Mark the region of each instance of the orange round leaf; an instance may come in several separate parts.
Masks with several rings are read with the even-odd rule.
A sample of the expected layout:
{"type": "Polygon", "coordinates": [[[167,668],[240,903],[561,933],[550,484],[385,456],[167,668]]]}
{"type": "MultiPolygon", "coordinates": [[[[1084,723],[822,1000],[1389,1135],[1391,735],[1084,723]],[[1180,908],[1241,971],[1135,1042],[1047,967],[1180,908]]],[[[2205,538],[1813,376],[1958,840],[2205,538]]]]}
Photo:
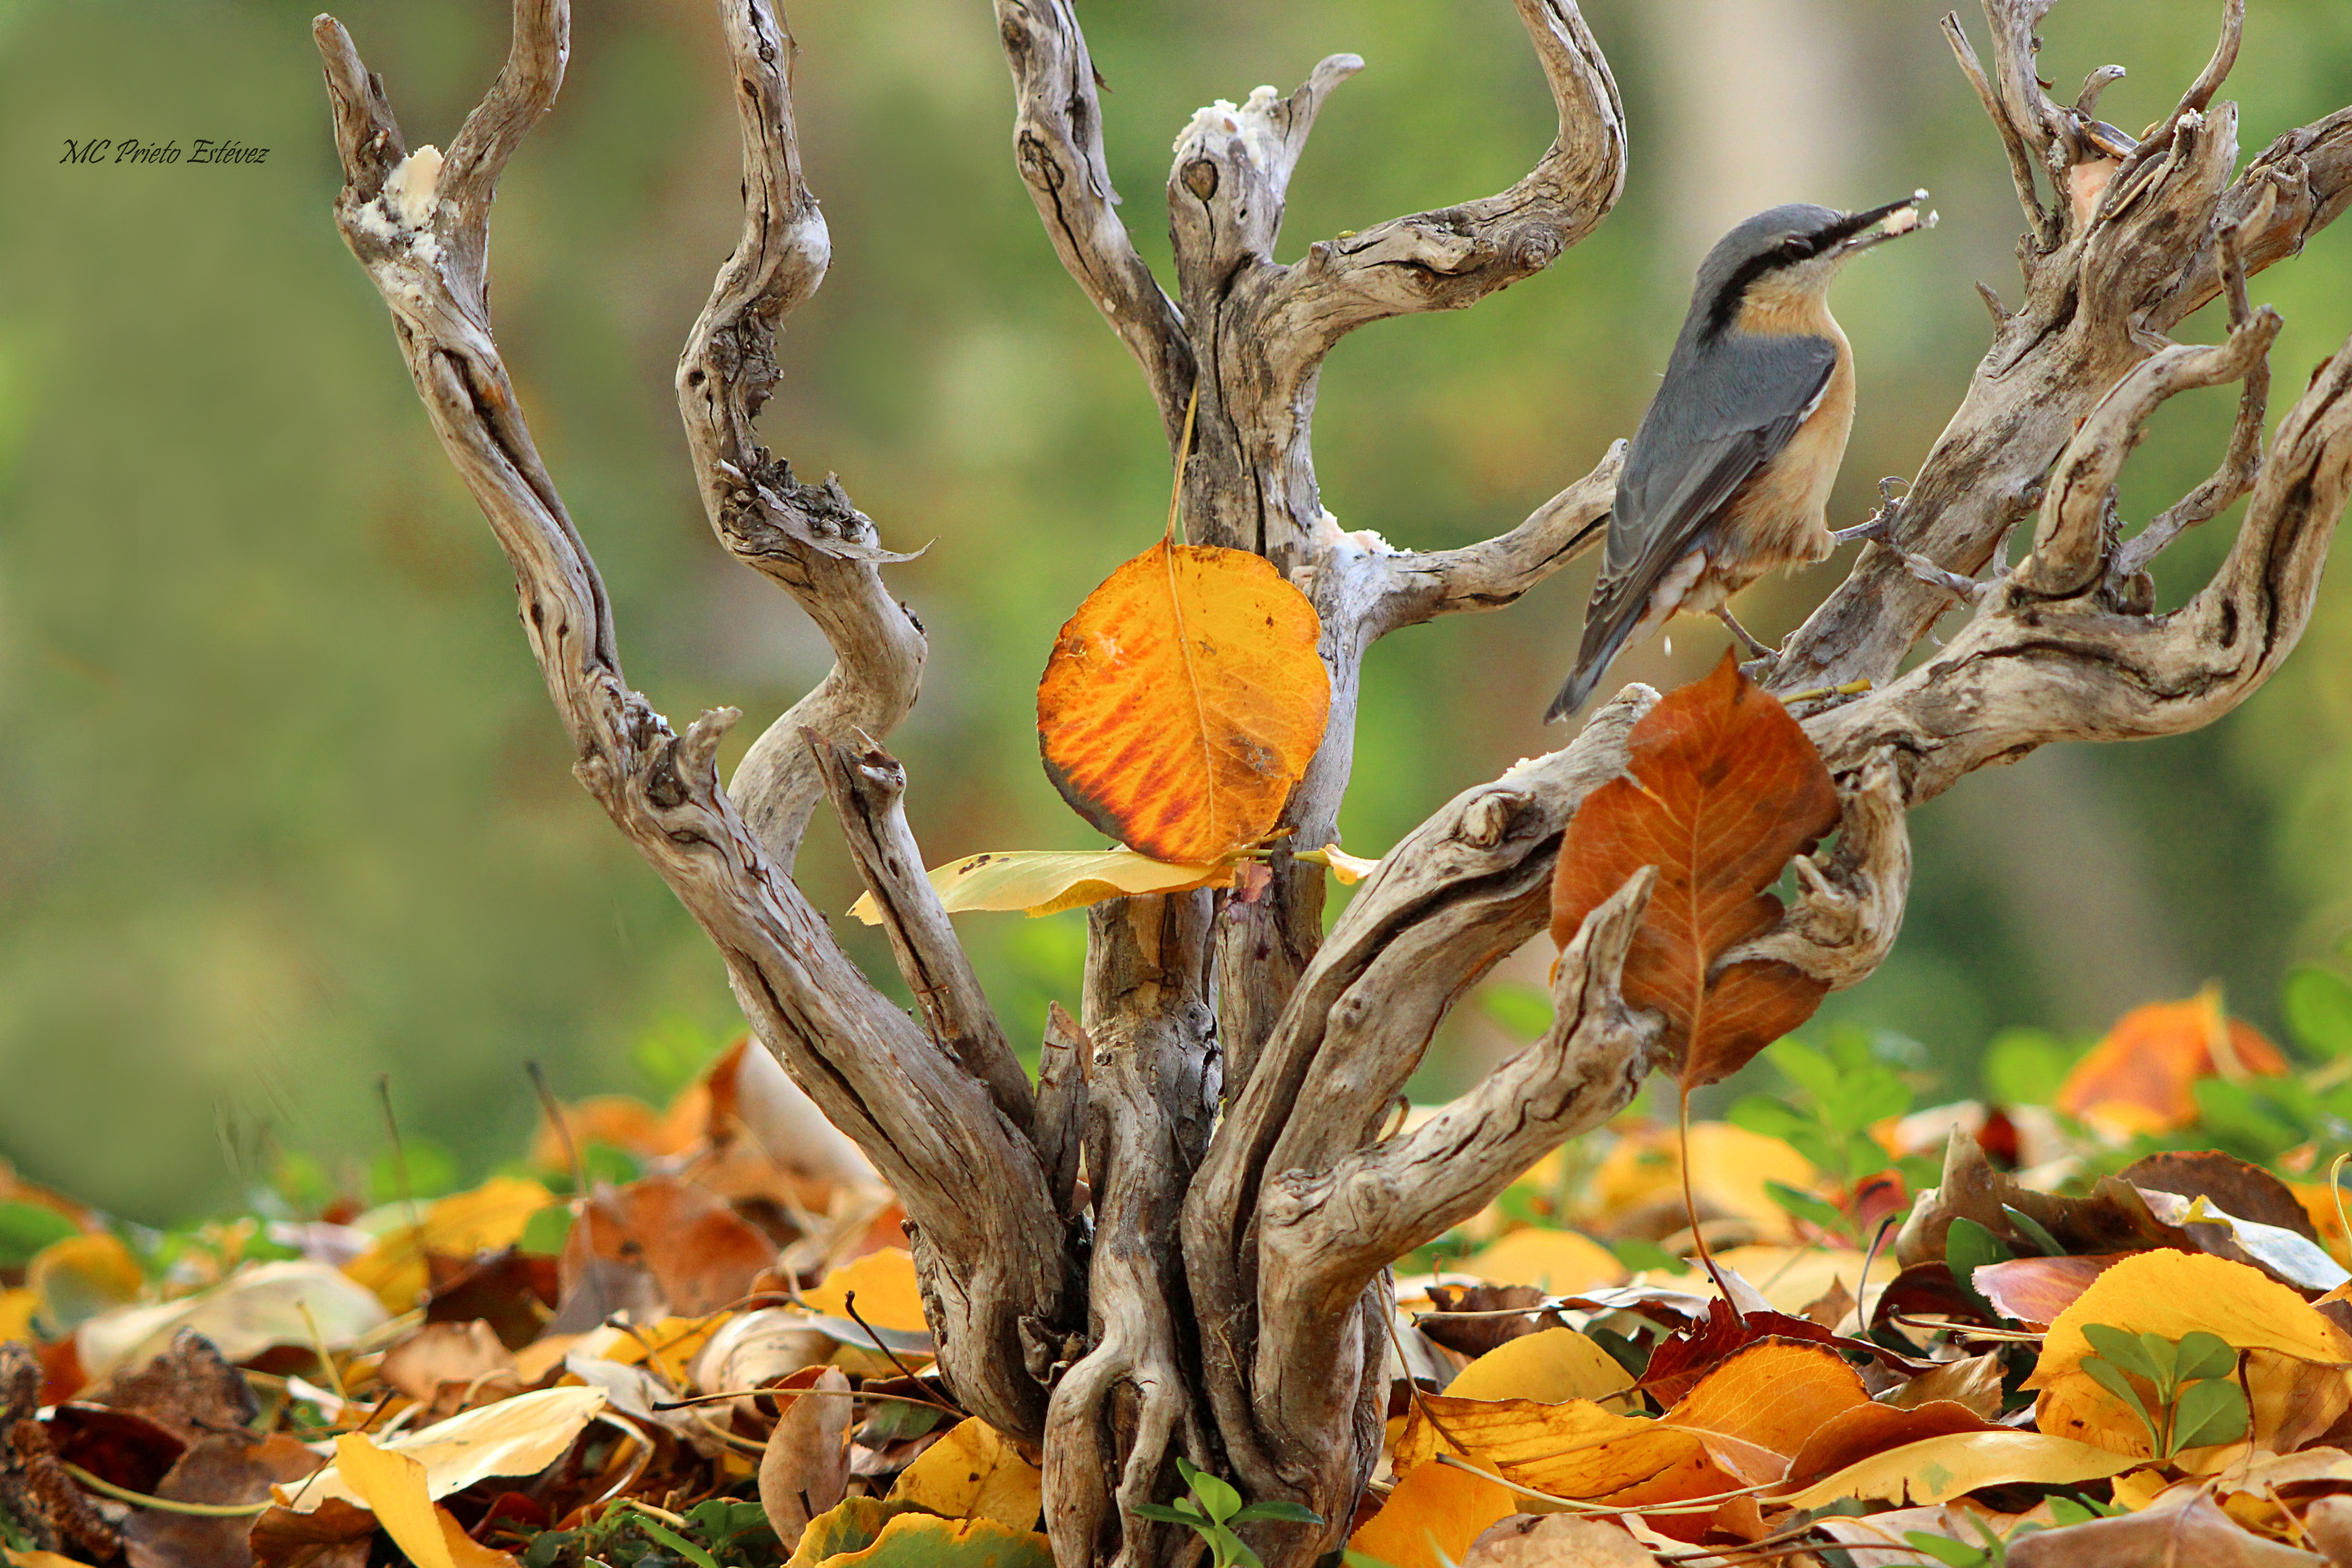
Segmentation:
{"type": "Polygon", "coordinates": [[[1276,826],[1283,808],[1323,737],[1329,700],[1328,678],[1318,651],[1320,620],[1309,602],[1261,557],[1238,550],[1174,544],[1164,539],[1115,571],[1063,626],[1039,687],[1038,730],[1046,771],[1066,800],[1085,819],[1140,854],[1169,861],[1211,861],[1260,839],[1276,826]]]}

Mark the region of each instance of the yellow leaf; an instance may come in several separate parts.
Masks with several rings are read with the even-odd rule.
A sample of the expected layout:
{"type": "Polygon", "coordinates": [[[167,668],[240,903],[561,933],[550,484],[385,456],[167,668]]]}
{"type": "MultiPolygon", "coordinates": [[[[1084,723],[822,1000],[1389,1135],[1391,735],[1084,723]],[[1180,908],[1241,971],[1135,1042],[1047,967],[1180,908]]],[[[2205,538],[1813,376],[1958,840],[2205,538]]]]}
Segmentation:
{"type": "Polygon", "coordinates": [[[1348,1548],[1394,1568],[1440,1568],[1464,1561],[1473,1542],[1487,1528],[1521,1509],[1517,1496],[1493,1480],[1446,1465],[1426,1464],[1403,1476],[1379,1511],[1351,1538],[1348,1548]]]}
{"type": "Polygon", "coordinates": [[[1530,1226],[1512,1232],[1459,1264],[1460,1271],[1499,1284],[1531,1284],[1555,1294],[1570,1294],[1591,1288],[1622,1282],[1628,1277],[1624,1266],[1605,1247],[1574,1232],[1530,1226]]]}
{"type": "Polygon", "coordinates": [[[821,1560],[824,1568],[1055,1568],[1049,1544],[1044,1533],[1017,1531],[988,1520],[955,1521],[919,1512],[906,1512],[888,1519],[866,1548],[821,1560]]]}
{"type": "Polygon", "coordinates": [[[1633,1385],[1633,1376],[1599,1344],[1575,1330],[1557,1327],[1512,1339],[1476,1359],[1455,1377],[1444,1391],[1449,1397],[1492,1400],[1517,1397],[1551,1404],[1578,1399],[1602,1400],[1633,1385]]]}
{"type": "MultiPolygon", "coordinates": [[[[1788,1214],[1770,1199],[1765,1183],[1775,1180],[1808,1192],[1815,1186],[1816,1172],[1803,1156],[1781,1142],[1726,1122],[1700,1122],[1689,1129],[1690,1160],[1694,1190],[1701,1201],[1728,1215],[1750,1221],[1761,1237],[1783,1241],[1793,1235],[1788,1214]]],[[[1679,1197],[1681,1168],[1675,1129],[1667,1127],[1620,1140],[1595,1174],[1594,1206],[1602,1214],[1620,1214],[1651,1198],[1679,1197]]]]}
{"type": "MultiPolygon", "coordinates": [[[[1178,892],[1206,886],[1227,887],[1234,874],[1231,862],[1164,862],[1125,849],[1090,852],[1021,851],[980,853],[932,869],[927,873],[947,912],[1019,910],[1034,917],[1056,913],[1118,896],[1178,892]]],[[[880,924],[880,911],[870,890],[853,905],[848,913],[867,925],[880,924]]]]}
{"type": "Polygon", "coordinates": [[[1047,773],[1078,815],[1137,852],[1169,861],[1214,861],[1268,835],[1323,737],[1329,700],[1328,677],[1318,653],[1319,620],[1311,604],[1263,558],[1244,551],[1175,544],[1164,539],[1116,570],[1062,628],[1038,690],[1039,734],[1047,773]]]}
{"type": "Polygon", "coordinates": [[[2027,1388],[2044,1389],[2075,1369],[2092,1351],[2082,1331],[2084,1324],[2105,1324],[2137,1333],[2152,1332],[2175,1342],[2195,1331],[2210,1332],[2241,1350],[2267,1349],[2310,1363],[2352,1365],[2352,1337],[2304,1300],[2300,1294],[2248,1266],[2212,1256],[2160,1249],[2134,1254],[2102,1272],[2051,1324],[2027,1388]]]}
{"type": "Polygon", "coordinates": [[[874,1327],[916,1332],[928,1331],[911,1255],[903,1248],[883,1248],[832,1271],[819,1285],[803,1294],[804,1303],[821,1313],[848,1318],[851,1295],[855,1293],[856,1316],[874,1327]]]}
{"type": "Polygon", "coordinates": [[[26,1265],[26,1285],[38,1300],[38,1318],[51,1335],[60,1334],[96,1316],[138,1300],[145,1289],[144,1274],[122,1241],[110,1233],[100,1232],[67,1237],[39,1250],[26,1265]]]}
{"type": "Polygon", "coordinates": [[[119,1310],[85,1321],[76,1332],[77,1355],[93,1379],[117,1370],[133,1371],[163,1352],[178,1331],[185,1328],[205,1336],[231,1362],[246,1361],[278,1344],[308,1347],[321,1338],[331,1349],[345,1346],[387,1321],[383,1307],[366,1289],[324,1263],[299,1260],[278,1260],[246,1268],[202,1292],[172,1302],[119,1310]]]}
{"type": "Polygon", "coordinates": [[[1848,1498],[1926,1504],[1939,1502],[1984,1487],[2011,1484],[2068,1485],[2114,1475],[2139,1462],[2077,1441],[2031,1432],[1958,1432],[1898,1447],[1853,1464],[1799,1491],[1773,1500],[1779,1506],[1810,1510],[1848,1498]]]}
{"type": "MultiPolygon", "coordinates": [[[[371,1451],[395,1456],[416,1465],[425,1497],[437,1500],[490,1477],[536,1475],[560,1458],[607,1400],[603,1389],[569,1385],[530,1392],[462,1413],[425,1429],[367,1445],[371,1451]]],[[[361,1483],[345,1472],[339,1447],[337,1462],[298,1485],[290,1506],[299,1511],[313,1511],[331,1498],[367,1504],[361,1483]]]]}
{"type": "Polygon", "coordinates": [[[1341,885],[1354,885],[1376,871],[1381,862],[1378,858],[1367,858],[1349,854],[1334,843],[1324,846],[1321,851],[1324,863],[1341,885]]]}
{"type": "Polygon", "coordinates": [[[28,1288],[0,1289],[0,1342],[34,1340],[33,1322],[39,1299],[37,1293],[28,1288]]]}
{"type": "Polygon", "coordinates": [[[408,1456],[380,1447],[363,1435],[352,1433],[336,1438],[336,1469],[358,1502],[373,1510],[386,1533],[417,1568],[511,1568],[515,1559],[473,1542],[445,1510],[435,1507],[428,1495],[425,1467],[408,1456]]]}
{"type": "Polygon", "coordinates": [[[1393,1450],[1393,1467],[1410,1479],[1441,1452],[1455,1453],[1504,1478],[1561,1497],[1594,1497],[1631,1486],[1702,1451],[1697,1436],[1646,1418],[1615,1414],[1587,1399],[1551,1404],[1518,1399],[1490,1401],[1440,1396],[1417,1399],[1393,1450]]]}
{"type": "Polygon", "coordinates": [[[1042,1474],[1000,1433],[975,1416],[961,1423],[928,1449],[900,1477],[888,1496],[951,1519],[987,1519],[1020,1531],[1031,1530],[1038,1521],[1042,1500],[1042,1474]]]}
{"type": "Polygon", "coordinates": [[[90,1568],[84,1562],[55,1552],[40,1550],[19,1551],[0,1546],[0,1555],[11,1568],[90,1568]]]}
{"type": "Polygon", "coordinates": [[[426,1207],[421,1225],[403,1225],[383,1235],[372,1249],[344,1267],[344,1272],[373,1292],[388,1310],[396,1313],[413,1310],[427,1289],[426,1253],[468,1258],[481,1252],[499,1250],[519,1242],[531,1215],[558,1200],[542,1184],[523,1178],[495,1177],[474,1189],[443,1197],[426,1207]]]}

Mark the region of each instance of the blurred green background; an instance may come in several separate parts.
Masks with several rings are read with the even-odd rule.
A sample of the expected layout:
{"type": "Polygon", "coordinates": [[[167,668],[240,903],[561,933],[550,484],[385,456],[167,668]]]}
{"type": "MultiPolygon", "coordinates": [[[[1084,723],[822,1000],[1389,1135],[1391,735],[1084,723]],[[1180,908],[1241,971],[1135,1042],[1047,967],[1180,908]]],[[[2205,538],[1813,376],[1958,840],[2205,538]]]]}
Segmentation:
{"type": "MultiPolygon", "coordinates": [[[[382,1140],[374,1080],[388,1073],[404,1123],[478,1170],[517,1151],[533,1113],[521,1063],[541,1058],[562,1093],[641,1087],[633,1046],[734,1026],[719,962],[573,782],[489,535],[435,449],[373,293],[331,226],[335,174],[305,7],[268,0],[0,0],[0,1157],[89,1200],[156,1222],[231,1201],[276,1148],[362,1163],[382,1140]],[[270,151],[263,166],[63,165],[66,140],[232,138],[270,151]]],[[[984,848],[1091,846],[1035,766],[1033,685],[1063,616],[1160,526],[1167,458],[1135,371],[1055,262],[1013,169],[1006,73],[982,0],[801,0],[800,127],[835,240],[832,278],[792,323],[768,438],[808,474],[836,470],[895,548],[931,547],[891,577],[933,639],[923,703],[893,742],[914,773],[911,816],[935,861],[984,848]]],[[[1682,312],[1696,257],[1731,220],[1781,199],[1858,205],[1930,186],[1943,226],[1857,265],[1835,298],[1862,363],[1863,403],[1832,521],[1860,521],[1881,474],[1910,473],[1956,403],[1989,330],[1974,279],[2015,294],[2016,215],[1998,145],[1937,35],[1939,0],[1589,0],[1628,102],[1634,158],[1618,214],[1551,270],[1467,312],[1378,325],[1342,345],[1323,381],[1318,469],[1335,513],[1411,546],[1457,544],[1508,527],[1634,426],[1682,312]]],[[[2296,658],[2236,717],[2197,736],[2125,748],[2061,748],[1974,780],[1917,815],[1918,885],[1897,955],[1831,1012],[1924,1039],[1966,1087],[1984,1040],[2004,1025],[2096,1031],[2124,1006],[2223,978],[2235,1009],[2270,1026],[2281,972],[2352,924],[2352,592],[2340,570],[2296,658]]],[[[737,751],[829,662],[806,621],[710,542],[683,466],[670,367],[738,222],[734,129],[705,0],[582,0],[566,93],[509,174],[494,224],[498,329],[543,449],[613,587],[630,676],[673,718],[738,703],[737,751]]],[[[1352,49],[1371,64],[1329,104],[1295,184],[1286,258],[1315,237],[1501,188],[1549,139],[1550,104],[1506,0],[1084,0],[1127,217],[1164,276],[1166,147],[1192,108],[1352,49]]],[[[1346,843],[1375,854],[1455,791],[1558,741],[1536,721],[1573,647],[1589,564],[1503,613],[1403,632],[1372,653],[1346,843]]],[[[341,13],[415,141],[445,142],[505,51],[505,8],[490,0],[353,0],[341,13]]],[[[2211,47],[2211,0],[2066,0],[2045,23],[2044,71],[2065,85],[2110,58],[2131,68],[2103,112],[2134,130],[2163,112],[2211,47]]],[[[2352,100],[2352,10],[2338,0],[2255,0],[2234,79],[2247,152],[2352,100]]],[[[2332,232],[2254,287],[2283,310],[2278,407],[2352,326],[2352,236],[2332,232]]],[[[972,918],[967,934],[1017,1037],[1032,1038],[1047,996],[1074,996],[1083,919],[972,918]]],[[[2203,476],[2218,455],[2235,395],[2222,390],[2169,406],[2126,478],[2125,513],[2144,518],[2203,476]]],[[[1691,679],[1721,651],[1714,627],[1687,623],[1619,668],[1654,682],[1691,679]]],[[[1755,591],[1742,615],[1777,637],[1826,590],[1844,563],[1755,591]]],[[[1432,1093],[1485,1059],[1501,1037],[1474,1011],[1432,1054],[1432,1093]]],[[[813,897],[838,910],[857,889],[822,816],[802,864],[813,897]]],[[[2173,551],[2163,587],[2181,598],[2225,549],[2234,514],[2173,551]]]]}

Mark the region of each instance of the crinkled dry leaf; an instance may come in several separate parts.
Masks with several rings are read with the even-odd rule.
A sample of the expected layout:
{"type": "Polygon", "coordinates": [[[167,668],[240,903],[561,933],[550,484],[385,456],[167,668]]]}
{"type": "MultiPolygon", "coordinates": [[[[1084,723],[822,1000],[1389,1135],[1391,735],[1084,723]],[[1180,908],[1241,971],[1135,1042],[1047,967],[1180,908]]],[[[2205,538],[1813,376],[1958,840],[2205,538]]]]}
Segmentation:
{"type": "Polygon", "coordinates": [[[842,1500],[848,1479],[847,1431],[852,1412],[847,1377],[838,1369],[813,1369],[794,1381],[803,1390],[798,1397],[779,1392],[782,1414],[766,1442],[757,1477],[760,1500],[769,1521],[787,1552],[795,1549],[813,1518],[829,1511],[842,1500]]]}
{"type": "Polygon", "coordinates": [[[672,1314],[693,1317],[717,1311],[748,1295],[755,1278],[776,1260],[775,1243],[726,1203],[697,1184],[674,1176],[655,1173],[618,1188],[600,1189],[588,1202],[566,1242],[562,1258],[566,1295],[596,1261],[639,1267],[649,1272],[672,1314]]]}
{"type": "Polygon", "coordinates": [[[1614,1521],[1567,1514],[1521,1514],[1504,1520],[1479,1535],[1461,1568],[1655,1568],[1659,1559],[1614,1521]]]}
{"type": "Polygon", "coordinates": [[[1028,1530],[1037,1524],[1042,1503],[1042,1471],[1024,1458],[1009,1439],[976,1416],[961,1422],[929,1447],[900,1476],[889,1495],[946,1517],[992,1521],[1016,1530],[1028,1530]]]}
{"type": "Polygon", "coordinates": [[[1792,858],[1836,827],[1838,795],[1817,750],[1781,702],[1748,680],[1728,652],[1711,676],[1667,694],[1630,732],[1628,777],[1614,779],[1588,795],[1569,825],[1552,891],[1552,935],[1564,947],[1588,914],[1643,866],[1655,866],[1660,878],[1624,965],[1622,990],[1630,1006],[1661,1011],[1668,1021],[1665,1040],[1685,1089],[1717,1081],[1811,1016],[1826,987],[1783,963],[1750,962],[1714,973],[1720,955],[1769,929],[1783,909],[1769,889],[1792,858]]]}
{"type": "MultiPolygon", "coordinates": [[[[1124,848],[1093,852],[1024,851],[983,852],[933,868],[927,873],[947,912],[1020,910],[1033,917],[1050,915],[1120,896],[1170,893],[1231,883],[1233,862],[1167,862],[1124,848]]],[[[856,900],[848,912],[866,925],[880,924],[880,910],[870,890],[856,900]]]]}
{"type": "Polygon", "coordinates": [[[1075,810],[1102,831],[1141,854],[1167,861],[1214,861],[1268,835],[1323,737],[1329,700],[1328,676],[1318,653],[1320,622],[1311,604],[1262,557],[1244,551],[1177,544],[1164,539],[1113,572],[1062,628],[1038,689],[1038,727],[1045,771],[1075,810]]]}
{"type": "Polygon", "coordinates": [[[2191,1125],[2199,1117],[2191,1086],[2200,1078],[2282,1074],[2288,1067],[2275,1048],[2247,1023],[2224,1016],[2220,987],[2215,983],[2185,1001],[2144,1005],[2124,1016],[2102,1041],[2072,1068],[2053,1100],[2057,1110],[2129,1132],[2157,1132],[2191,1125]]]}
{"type": "Polygon", "coordinates": [[[1854,1498],[1891,1501],[1939,1502],[1985,1487],[2021,1483],[2050,1486],[2070,1485],[2116,1474],[2138,1461],[2090,1445],[2032,1432],[1998,1430],[1952,1434],[1926,1439],[1881,1452],[1773,1500],[1779,1505],[1805,1510],[1854,1498]]]}
{"type": "Polygon", "coordinates": [[[2244,1531],[2203,1492],[2186,1491],[2141,1511],[2040,1532],[2018,1541],[2008,1552],[2010,1568],[2326,1568],[2328,1560],[2244,1531]]]}

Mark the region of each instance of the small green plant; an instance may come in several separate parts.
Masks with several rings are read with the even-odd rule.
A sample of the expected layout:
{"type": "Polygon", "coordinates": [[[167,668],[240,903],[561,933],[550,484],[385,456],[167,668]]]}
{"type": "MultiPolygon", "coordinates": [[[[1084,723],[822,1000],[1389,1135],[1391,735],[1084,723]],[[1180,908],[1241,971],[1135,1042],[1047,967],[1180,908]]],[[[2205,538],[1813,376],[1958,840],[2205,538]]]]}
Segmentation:
{"type": "Polygon", "coordinates": [[[1234,1527],[1257,1521],[1320,1524],[1321,1516],[1293,1501],[1269,1500],[1245,1504],[1237,1489],[1223,1479],[1202,1471],[1180,1456],[1176,1467],[1192,1496],[1177,1499],[1173,1505],[1135,1504],[1130,1511],[1142,1518],[1186,1526],[1200,1533],[1211,1552],[1213,1568],[1264,1568],[1261,1560],[1240,1538],[1234,1527]]]}
{"type": "Polygon", "coordinates": [[[2244,1436],[2251,1426],[2246,1394],[2232,1378],[2237,1367],[2237,1352],[2213,1333],[2196,1331],[2176,1342],[2152,1333],[2134,1333],[2110,1325],[2090,1324],[2083,1331],[2097,1354],[2084,1358],[2082,1370],[2131,1409],[2147,1429],[2157,1458],[2169,1458],[2183,1449],[2233,1442],[2244,1436]],[[2150,1386],[2154,1399],[2144,1399],[2135,1379],[2150,1386]]]}
{"type": "Polygon", "coordinates": [[[1973,1515],[1966,1516],[1968,1524],[1982,1537],[1981,1546],[1922,1531],[1906,1531],[1906,1542],[1933,1561],[1948,1568],[2006,1568],[2008,1547],[2044,1530],[2072,1526],[2128,1511],[2116,1506],[2055,1495],[2048,1500],[2054,1524],[2026,1523],[2019,1526],[2006,1538],[1996,1533],[1985,1521],[1973,1515]]]}
{"type": "Polygon", "coordinates": [[[569,1531],[540,1532],[520,1557],[525,1568],[573,1568],[597,1562],[619,1568],[751,1568],[782,1561],[781,1546],[758,1501],[722,1497],[709,1498],[679,1516],[662,1514],[626,1500],[610,1507],[599,1518],[569,1531]]]}
{"type": "MultiPolygon", "coordinates": [[[[1838,1027],[1828,1031],[1819,1049],[1791,1037],[1775,1043],[1763,1054],[1796,1091],[1785,1096],[1747,1095],[1730,1109],[1727,1119],[1745,1130],[1788,1143],[1827,1179],[1849,1193],[1864,1178],[1894,1166],[1914,1185],[1934,1183],[1937,1174],[1934,1161],[1893,1159],[1870,1130],[1910,1111],[1915,1101],[1912,1081],[1925,1063],[1924,1047],[1892,1032],[1838,1027]]],[[[1784,1210],[1825,1232],[1862,1245],[1867,1242],[1855,1220],[1822,1197],[1769,1179],[1766,1193],[1784,1210]]]]}

